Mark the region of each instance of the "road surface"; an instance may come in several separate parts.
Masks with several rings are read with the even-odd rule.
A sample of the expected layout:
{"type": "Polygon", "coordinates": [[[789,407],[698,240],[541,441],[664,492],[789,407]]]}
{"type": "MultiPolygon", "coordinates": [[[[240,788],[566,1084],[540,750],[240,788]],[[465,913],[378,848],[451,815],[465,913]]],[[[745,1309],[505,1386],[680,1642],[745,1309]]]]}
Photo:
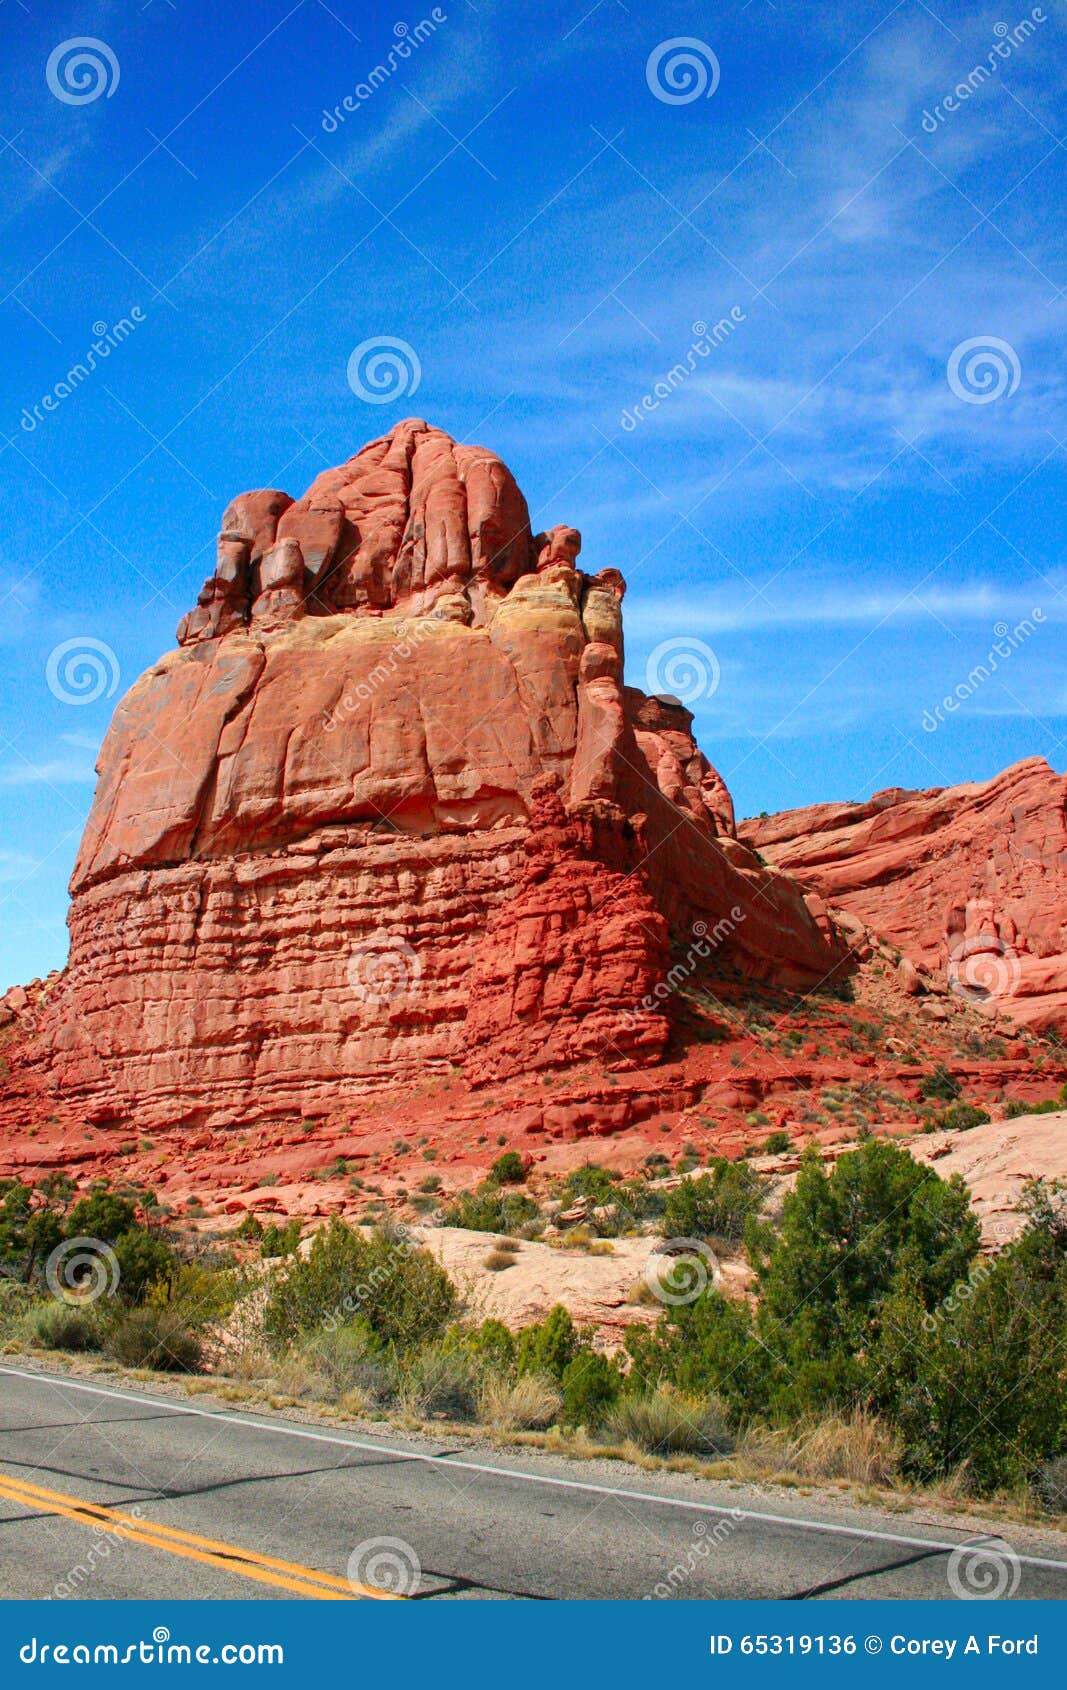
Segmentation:
{"type": "Polygon", "coordinates": [[[789,1493],[641,1471],[614,1461],[577,1462],[532,1451],[502,1451],[457,1440],[376,1435],[270,1417],[205,1396],[169,1398],[129,1385],[48,1373],[14,1363],[0,1368],[0,1590],[6,1598],[302,1598],[312,1600],[486,1598],[950,1598],[971,1591],[1026,1598],[1067,1598],[1067,1541],[1051,1532],[996,1527],[949,1528],[789,1493]]]}

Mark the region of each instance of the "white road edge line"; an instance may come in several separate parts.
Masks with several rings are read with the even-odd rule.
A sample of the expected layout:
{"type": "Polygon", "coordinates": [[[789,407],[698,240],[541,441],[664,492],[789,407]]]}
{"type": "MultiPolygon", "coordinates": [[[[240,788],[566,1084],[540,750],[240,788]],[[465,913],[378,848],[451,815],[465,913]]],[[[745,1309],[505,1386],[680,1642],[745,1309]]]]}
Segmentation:
{"type": "MultiPolygon", "coordinates": [[[[208,1419],[226,1424],[451,1469],[456,1469],[503,1479],[727,1517],[914,1549],[984,1555],[991,1538],[989,1533],[977,1541],[941,1541],[731,1507],[510,1469],[314,1431],[282,1421],[266,1421],[174,1403],[145,1393],[132,1393],[93,1385],[60,1376],[2,1366],[0,1374],[146,1406],[166,1409],[180,1416],[208,1419]]],[[[1017,1554],[1016,1559],[1020,1565],[1067,1573],[1067,1562],[1017,1554]]]]}

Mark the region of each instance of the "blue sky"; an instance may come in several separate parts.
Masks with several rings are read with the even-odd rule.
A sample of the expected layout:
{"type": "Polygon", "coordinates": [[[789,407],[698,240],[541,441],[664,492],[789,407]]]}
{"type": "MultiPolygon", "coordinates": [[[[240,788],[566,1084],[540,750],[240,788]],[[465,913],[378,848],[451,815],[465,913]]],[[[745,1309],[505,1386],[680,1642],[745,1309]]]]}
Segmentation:
{"type": "Polygon", "coordinates": [[[641,686],[681,641],[707,682],[692,702],[702,746],[732,786],[740,813],[984,777],[1025,754],[1067,767],[1063,529],[1067,396],[1059,348],[1067,314],[1064,6],[863,3],[660,4],[446,0],[442,6],[279,0],[58,5],[0,0],[5,75],[0,118],[0,450],[3,697],[0,701],[0,985],[41,974],[65,960],[66,883],[92,793],[94,758],[118,696],[165,647],[211,565],[220,513],[237,490],[279,484],[294,493],[405,415],[495,448],[517,473],[538,526],[567,521],[584,532],[583,565],[625,573],[628,677],[641,686]],[[418,389],[377,405],[358,397],[345,374],[353,348],[385,336],[406,342],[421,367],[418,389]],[[66,371],[123,318],[132,326],[72,393],[55,397],[66,371]],[[965,680],[1021,617],[1031,621],[986,680],[965,680]],[[104,44],[82,73],[55,50],[80,37],[104,44]],[[962,683],[959,707],[930,728],[927,713],[962,683]],[[729,323],[704,354],[694,324],[729,323]],[[956,350],[993,339],[989,363],[956,350]]]}

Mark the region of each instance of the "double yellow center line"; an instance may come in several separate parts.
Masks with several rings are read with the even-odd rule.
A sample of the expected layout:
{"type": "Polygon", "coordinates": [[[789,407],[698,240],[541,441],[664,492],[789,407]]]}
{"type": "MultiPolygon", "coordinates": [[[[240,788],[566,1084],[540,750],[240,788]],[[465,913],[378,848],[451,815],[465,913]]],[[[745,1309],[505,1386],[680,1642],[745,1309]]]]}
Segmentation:
{"type": "Polygon", "coordinates": [[[393,1593],[318,1570],[144,1519],[116,1508],[84,1500],[0,1473],[0,1496],[34,1512],[63,1517],[122,1538],[135,1545],[162,1550],[182,1558],[269,1585],[292,1594],[323,1600],[355,1599],[404,1600],[393,1593]]]}

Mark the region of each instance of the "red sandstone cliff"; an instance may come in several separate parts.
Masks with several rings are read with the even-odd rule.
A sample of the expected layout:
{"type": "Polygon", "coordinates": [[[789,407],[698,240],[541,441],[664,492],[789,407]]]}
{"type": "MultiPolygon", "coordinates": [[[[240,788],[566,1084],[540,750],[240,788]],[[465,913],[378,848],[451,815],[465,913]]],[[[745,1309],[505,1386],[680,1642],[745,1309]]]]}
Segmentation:
{"type": "Polygon", "coordinates": [[[401,423],[293,501],[278,490],[243,494],[224,514],[216,569],[178,629],[178,643],[122,699],[100,756],[98,788],[72,881],[70,965],[42,1011],[36,1057],[47,1084],[97,1119],[228,1124],[287,1113],[321,1114],[372,1088],[414,1082],[463,1062],[473,1082],[596,1056],[608,1067],[657,1062],[670,1040],[670,949],[696,946],[713,972],[792,986],[819,983],[845,964],[846,951],[813,898],[735,837],[729,794],[692,739],[688,711],[622,686],[622,575],[579,571],[580,534],[566,526],[533,536],[523,496],[501,460],[414,420],[401,423]]]}
{"type": "Polygon", "coordinates": [[[1055,774],[1043,758],[1030,758],[1011,767],[990,781],[917,792],[891,788],[860,804],[822,804],[741,823],[738,834],[770,863],[792,874],[878,934],[893,942],[918,972],[917,988],[924,976],[946,978],[958,993],[1039,1031],[1067,1031],[1067,777],[1055,774]]]}

